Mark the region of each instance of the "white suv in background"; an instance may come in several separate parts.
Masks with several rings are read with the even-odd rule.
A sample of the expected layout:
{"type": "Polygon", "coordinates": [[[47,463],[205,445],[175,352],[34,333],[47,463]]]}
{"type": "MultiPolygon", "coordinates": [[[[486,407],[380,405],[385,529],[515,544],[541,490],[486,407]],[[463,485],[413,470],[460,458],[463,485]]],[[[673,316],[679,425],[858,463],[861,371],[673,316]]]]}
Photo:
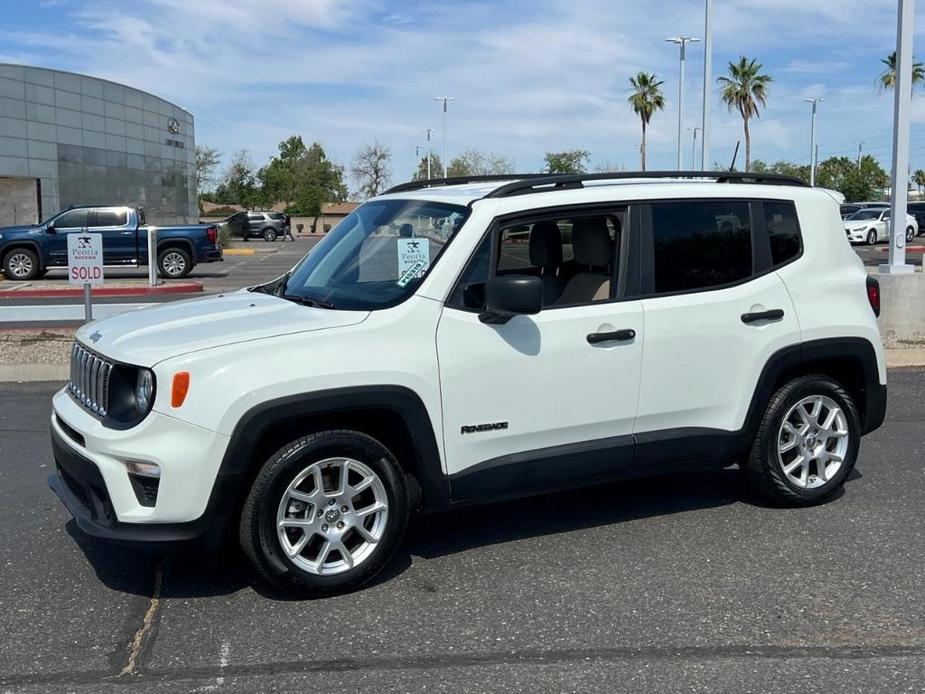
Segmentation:
{"type": "Polygon", "coordinates": [[[160,305],[90,323],[76,333],[70,384],[54,396],[51,426],[56,469],[49,482],[86,533],[106,538],[163,543],[204,539],[210,546],[232,532],[260,576],[279,588],[310,597],[357,588],[384,567],[403,537],[409,515],[636,476],[738,465],[752,487],[778,505],[813,505],[836,494],[856,463],[861,435],[880,427],[886,407],[886,372],[877,321],[879,289],[845,239],[837,202],[826,193],[780,176],[704,172],[535,176],[420,182],[398,186],[359,207],[323,239],[290,273],[268,284],[219,296],[160,305]]]}

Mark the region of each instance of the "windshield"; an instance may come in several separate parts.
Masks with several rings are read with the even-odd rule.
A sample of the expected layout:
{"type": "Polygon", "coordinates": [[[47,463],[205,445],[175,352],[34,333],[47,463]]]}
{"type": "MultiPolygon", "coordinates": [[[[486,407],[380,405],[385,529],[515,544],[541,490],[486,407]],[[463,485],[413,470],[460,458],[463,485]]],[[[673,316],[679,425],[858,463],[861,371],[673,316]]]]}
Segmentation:
{"type": "Polygon", "coordinates": [[[469,211],[466,207],[434,202],[407,200],[382,200],[367,203],[357,208],[324,237],[292,272],[285,286],[285,296],[314,302],[339,309],[370,310],[395,305],[414,292],[464,221],[469,211]]]}
{"type": "Polygon", "coordinates": [[[867,209],[863,209],[856,212],[848,217],[849,220],[874,220],[879,218],[883,211],[883,209],[869,208],[867,209]]]}

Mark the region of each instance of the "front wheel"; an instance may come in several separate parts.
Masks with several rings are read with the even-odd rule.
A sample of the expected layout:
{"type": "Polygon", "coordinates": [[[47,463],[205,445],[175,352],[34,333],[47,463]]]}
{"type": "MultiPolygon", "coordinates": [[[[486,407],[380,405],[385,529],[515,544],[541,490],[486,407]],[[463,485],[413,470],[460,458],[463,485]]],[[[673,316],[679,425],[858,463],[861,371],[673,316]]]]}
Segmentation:
{"type": "Polygon", "coordinates": [[[906,242],[912,242],[916,236],[914,228],[911,226],[906,227],[906,242]]]}
{"type": "Polygon", "coordinates": [[[239,529],[240,544],[254,568],[270,585],[305,598],[346,592],[358,588],[378,573],[389,560],[403,537],[409,512],[408,495],[403,475],[393,455],[378,441],[360,432],[341,430],[319,432],[291,441],[269,458],[255,480],[242,510],[239,529]]]}
{"type": "Polygon", "coordinates": [[[866,241],[868,245],[875,245],[877,242],[877,234],[876,230],[872,229],[868,233],[866,241]]]}
{"type": "Polygon", "coordinates": [[[860,442],[860,422],[856,407],[850,395],[836,382],[824,375],[809,375],[794,379],[780,388],[771,399],[759,426],[749,457],[742,465],[746,480],[753,489],[775,503],[792,506],[804,506],[819,503],[834,495],[841,487],[855,464],[860,442]]]}
{"type": "Polygon", "coordinates": [[[158,267],[161,277],[172,279],[177,279],[185,277],[189,274],[192,269],[192,265],[191,258],[188,252],[180,248],[173,247],[162,250],[158,256],[158,267]]]}
{"type": "Polygon", "coordinates": [[[33,250],[25,248],[18,248],[7,253],[3,260],[3,271],[7,278],[14,281],[27,281],[37,279],[42,271],[40,261],[38,256],[33,250]]]}

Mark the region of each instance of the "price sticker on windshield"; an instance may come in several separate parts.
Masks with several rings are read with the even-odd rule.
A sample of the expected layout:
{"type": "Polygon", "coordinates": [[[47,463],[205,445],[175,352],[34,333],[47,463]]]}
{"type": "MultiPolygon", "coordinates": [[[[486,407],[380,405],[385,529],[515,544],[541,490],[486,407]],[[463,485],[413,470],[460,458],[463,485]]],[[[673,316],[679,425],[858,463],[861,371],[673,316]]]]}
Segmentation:
{"type": "Polygon", "coordinates": [[[398,285],[403,287],[410,281],[423,275],[430,263],[430,242],[425,238],[398,238],[397,254],[398,260],[398,285]]]}

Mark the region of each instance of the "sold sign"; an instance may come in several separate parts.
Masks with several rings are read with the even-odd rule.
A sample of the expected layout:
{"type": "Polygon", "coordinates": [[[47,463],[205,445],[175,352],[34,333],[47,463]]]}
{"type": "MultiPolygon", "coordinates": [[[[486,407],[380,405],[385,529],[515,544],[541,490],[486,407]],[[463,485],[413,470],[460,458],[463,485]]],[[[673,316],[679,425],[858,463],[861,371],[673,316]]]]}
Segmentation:
{"type": "Polygon", "coordinates": [[[68,277],[71,284],[99,286],[104,284],[102,240],[102,235],[98,233],[89,233],[77,232],[67,234],[68,266],[68,277]]]}

